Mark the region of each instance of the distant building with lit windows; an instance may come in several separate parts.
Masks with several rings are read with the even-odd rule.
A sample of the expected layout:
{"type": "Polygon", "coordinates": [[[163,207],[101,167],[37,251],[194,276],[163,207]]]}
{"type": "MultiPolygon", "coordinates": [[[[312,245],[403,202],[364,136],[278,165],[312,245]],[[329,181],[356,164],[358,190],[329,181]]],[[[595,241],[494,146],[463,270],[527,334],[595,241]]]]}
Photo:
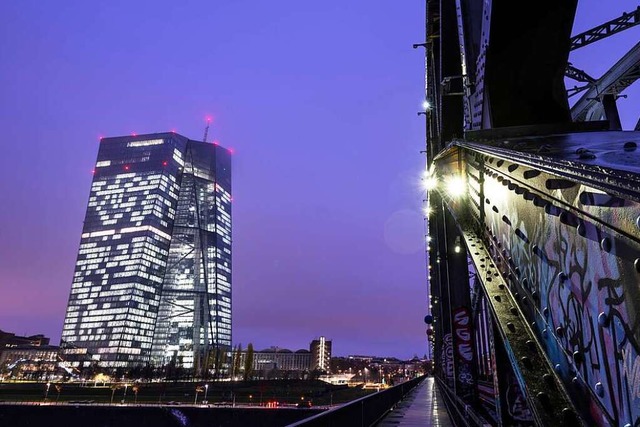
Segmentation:
{"type": "Polygon", "coordinates": [[[8,332],[0,330],[0,350],[5,347],[13,347],[21,345],[40,346],[49,345],[50,339],[41,334],[29,336],[18,336],[13,333],[8,332]]]}
{"type": "MultiPolygon", "coordinates": [[[[274,379],[278,378],[299,379],[308,378],[311,372],[319,370],[329,372],[331,364],[331,341],[322,336],[312,341],[309,346],[309,350],[301,349],[294,351],[276,346],[253,352],[251,357],[252,363],[251,379],[274,379]]],[[[240,354],[239,365],[243,371],[247,360],[248,354],[248,350],[243,350],[240,354]]]]}
{"type": "Polygon", "coordinates": [[[310,369],[328,372],[330,371],[330,367],[332,344],[332,340],[326,340],[325,336],[320,336],[319,338],[312,341],[310,345],[311,357],[311,365],[310,369]]]}
{"type": "MultiPolygon", "coordinates": [[[[259,378],[268,378],[269,372],[275,370],[293,373],[300,377],[305,373],[309,371],[310,359],[310,352],[304,349],[300,349],[295,352],[285,348],[272,347],[254,353],[253,358],[253,373],[259,378]]],[[[246,350],[241,356],[241,363],[244,363],[246,359],[246,350]]]]}
{"type": "Polygon", "coordinates": [[[132,136],[101,138],[62,334],[61,347],[80,360],[96,362],[102,367],[127,368],[149,363],[156,366],[172,363],[202,372],[209,357],[217,349],[227,351],[231,345],[231,158],[229,150],[215,144],[191,140],[172,132],[132,136]]]}

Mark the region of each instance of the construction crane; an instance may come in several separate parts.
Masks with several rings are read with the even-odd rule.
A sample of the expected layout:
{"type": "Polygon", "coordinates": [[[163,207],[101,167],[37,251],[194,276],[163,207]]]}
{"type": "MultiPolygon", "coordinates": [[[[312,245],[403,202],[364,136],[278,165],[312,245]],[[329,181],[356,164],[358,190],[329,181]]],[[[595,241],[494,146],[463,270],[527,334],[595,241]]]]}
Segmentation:
{"type": "Polygon", "coordinates": [[[203,138],[203,142],[207,142],[207,138],[210,125],[211,121],[212,121],[211,117],[207,117],[207,123],[205,129],[203,138]]]}

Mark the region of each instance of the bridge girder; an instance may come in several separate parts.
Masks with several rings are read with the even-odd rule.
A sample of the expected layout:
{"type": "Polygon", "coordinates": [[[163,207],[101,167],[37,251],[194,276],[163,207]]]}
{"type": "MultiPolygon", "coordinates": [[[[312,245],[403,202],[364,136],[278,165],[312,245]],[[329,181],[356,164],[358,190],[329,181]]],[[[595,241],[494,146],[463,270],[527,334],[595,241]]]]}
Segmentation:
{"type": "Polygon", "coordinates": [[[570,36],[577,0],[529,3],[522,14],[520,2],[460,0],[427,0],[425,95],[434,107],[426,111],[427,182],[439,184],[428,190],[428,267],[434,332],[431,336],[440,384],[458,397],[454,403],[467,412],[469,425],[482,420],[492,425],[640,425],[640,176],[639,133],[617,131],[615,97],[636,78],[632,59],[619,66],[616,79],[612,71],[592,84],[599,85],[611,80],[609,94],[597,93],[609,120],[581,122],[569,107],[563,80],[573,40],[570,36]],[[458,199],[446,184],[454,178],[463,181],[463,195],[458,199]]]}

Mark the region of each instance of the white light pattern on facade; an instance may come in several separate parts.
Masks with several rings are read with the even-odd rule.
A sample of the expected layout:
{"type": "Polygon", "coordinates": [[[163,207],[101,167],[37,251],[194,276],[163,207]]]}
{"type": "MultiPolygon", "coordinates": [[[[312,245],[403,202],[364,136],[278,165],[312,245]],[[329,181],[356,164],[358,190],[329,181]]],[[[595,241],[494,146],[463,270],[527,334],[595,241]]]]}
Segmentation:
{"type": "MultiPolygon", "coordinates": [[[[172,356],[178,356],[183,367],[201,368],[212,346],[229,348],[231,344],[231,243],[230,189],[216,182],[219,171],[210,169],[215,162],[200,162],[198,157],[209,158],[227,150],[207,144],[191,141],[177,135],[166,139],[157,138],[131,141],[129,137],[102,139],[96,166],[101,170],[94,175],[62,336],[65,346],[85,347],[87,357],[109,367],[133,367],[152,361],[165,362],[172,356]],[[184,305],[187,310],[166,310],[175,300],[184,305]],[[187,163],[184,155],[190,150],[198,154],[187,163]],[[160,358],[151,359],[154,347],[159,348],[160,358]],[[185,259],[173,269],[170,259],[185,259]],[[216,246],[216,236],[221,236],[220,247],[216,246]],[[163,321],[163,315],[169,315],[170,322],[163,321]],[[197,207],[193,211],[179,206],[197,207]]],[[[224,183],[230,184],[229,160],[223,158],[224,183]]]]}

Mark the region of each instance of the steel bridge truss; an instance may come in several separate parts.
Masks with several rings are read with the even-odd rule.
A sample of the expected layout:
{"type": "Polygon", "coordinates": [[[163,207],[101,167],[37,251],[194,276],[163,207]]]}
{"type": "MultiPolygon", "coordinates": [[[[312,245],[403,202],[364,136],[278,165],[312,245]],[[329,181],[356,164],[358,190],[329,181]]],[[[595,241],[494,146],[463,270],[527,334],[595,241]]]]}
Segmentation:
{"type": "Polygon", "coordinates": [[[425,173],[429,298],[427,333],[433,349],[436,378],[456,409],[457,422],[470,425],[519,426],[640,426],[640,173],[639,132],[623,131],[610,119],[590,122],[573,119],[564,88],[558,89],[558,79],[568,67],[568,54],[576,39],[569,37],[577,2],[543,1],[525,6],[505,1],[430,1],[426,2],[426,42],[415,46],[425,47],[425,107],[427,169],[425,173]],[[531,43],[543,24],[548,37],[526,55],[513,51],[531,43]],[[524,16],[514,24],[517,6],[528,7],[524,16]],[[501,39],[518,27],[512,44],[501,39]]]}

